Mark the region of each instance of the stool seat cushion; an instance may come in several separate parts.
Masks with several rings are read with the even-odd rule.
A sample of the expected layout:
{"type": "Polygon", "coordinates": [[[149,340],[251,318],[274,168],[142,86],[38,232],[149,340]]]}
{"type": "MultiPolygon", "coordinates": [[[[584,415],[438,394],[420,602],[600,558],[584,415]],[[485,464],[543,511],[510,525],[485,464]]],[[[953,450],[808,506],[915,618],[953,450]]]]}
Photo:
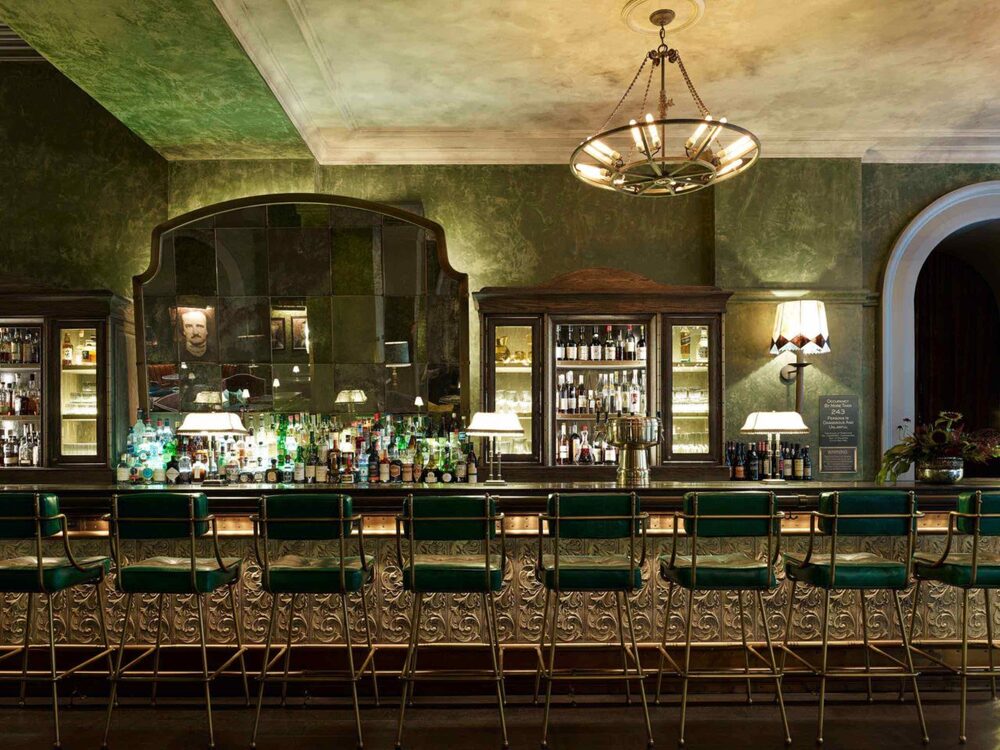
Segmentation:
{"type": "MultiPolygon", "coordinates": [[[[633,568],[630,581],[630,561],[628,556],[623,554],[599,555],[578,555],[560,554],[558,587],[560,591],[604,591],[633,590],[641,588],[643,584],[641,568],[637,565],[633,568]]],[[[542,561],[543,572],[542,583],[549,589],[556,589],[555,560],[554,555],[544,555],[542,561]]]]}
{"type": "Polygon", "coordinates": [[[126,593],[210,593],[238,578],[243,560],[237,557],[221,558],[227,570],[220,569],[216,558],[195,558],[195,585],[192,589],[191,572],[191,561],[189,557],[157,556],[141,560],[135,563],[123,566],[118,573],[118,587],[126,593]]]}
{"type": "MultiPolygon", "coordinates": [[[[972,553],[950,552],[941,566],[933,566],[941,558],[939,553],[919,552],[914,555],[914,572],[918,579],[936,581],[959,587],[967,587],[973,584],[972,569],[972,553]]],[[[980,551],[977,558],[976,587],[1000,588],[1000,555],[980,551]]]]}
{"type": "Polygon", "coordinates": [[[697,559],[697,573],[695,582],[694,570],[690,556],[678,555],[674,561],[674,566],[670,567],[670,556],[666,553],[659,558],[661,577],[665,580],[677,584],[686,589],[709,590],[769,590],[775,588],[777,584],[774,572],[766,561],[757,559],[747,554],[738,552],[723,554],[698,554],[697,559]]]}
{"type": "Polygon", "coordinates": [[[412,574],[409,566],[403,566],[403,584],[405,590],[423,593],[454,593],[497,592],[502,588],[502,564],[501,555],[489,555],[489,576],[487,584],[486,558],[484,554],[461,555],[435,554],[415,554],[412,563],[412,574]]]}
{"type": "Polygon", "coordinates": [[[103,556],[76,558],[77,563],[85,570],[78,569],[65,557],[42,557],[42,582],[39,581],[38,568],[38,558],[33,555],[0,560],[0,591],[14,593],[37,593],[61,591],[74,586],[98,581],[109,572],[111,565],[110,558],[103,556]]]}
{"type": "Polygon", "coordinates": [[[343,593],[359,591],[370,578],[374,563],[374,556],[365,555],[366,570],[361,563],[361,557],[344,557],[344,584],[341,588],[340,556],[320,557],[305,557],[289,553],[270,562],[266,584],[266,588],[273,593],[343,593]]]}
{"type": "Polygon", "coordinates": [[[813,554],[808,564],[803,563],[804,555],[784,554],[785,567],[788,578],[825,589],[890,589],[901,590],[907,587],[906,565],[901,562],[882,557],[877,554],[866,552],[838,553],[836,560],[835,581],[831,578],[830,554],[813,554]]]}

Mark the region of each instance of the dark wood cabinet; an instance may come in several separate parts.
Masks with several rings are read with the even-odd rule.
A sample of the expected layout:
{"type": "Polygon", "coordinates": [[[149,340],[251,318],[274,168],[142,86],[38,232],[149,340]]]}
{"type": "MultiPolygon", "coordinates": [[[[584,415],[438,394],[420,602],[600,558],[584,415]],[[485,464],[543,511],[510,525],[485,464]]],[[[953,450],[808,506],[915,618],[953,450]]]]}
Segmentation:
{"type": "Polygon", "coordinates": [[[600,463],[576,463],[581,443],[592,447],[601,434],[601,415],[618,413],[661,414],[664,440],[651,454],[657,478],[727,478],[723,464],[723,330],[726,302],[731,294],[714,287],[663,285],[637,274],[605,268],[576,271],[533,287],[487,287],[473,294],[480,316],[482,409],[517,411],[526,431],[526,440],[506,442],[502,456],[512,478],[527,478],[540,473],[554,479],[610,479],[615,468],[596,450],[600,463]],[[578,437],[567,456],[563,431],[578,437]],[[561,397],[567,391],[572,395],[566,404],[561,397]],[[582,407],[576,394],[585,393],[582,407]]]}

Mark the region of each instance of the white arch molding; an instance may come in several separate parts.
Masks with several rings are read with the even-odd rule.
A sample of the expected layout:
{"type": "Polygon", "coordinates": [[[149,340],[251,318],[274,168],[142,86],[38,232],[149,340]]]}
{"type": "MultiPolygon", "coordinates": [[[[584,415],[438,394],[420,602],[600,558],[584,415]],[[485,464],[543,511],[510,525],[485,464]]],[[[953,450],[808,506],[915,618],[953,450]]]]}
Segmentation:
{"type": "Polygon", "coordinates": [[[919,274],[928,257],[941,241],[956,231],[973,224],[1000,218],[1000,181],[989,181],[968,186],[946,194],[929,205],[916,216],[898,237],[891,251],[884,275],[882,290],[882,381],[881,448],[883,452],[896,442],[895,428],[906,417],[913,418],[916,406],[915,375],[915,309],[914,298],[919,274]]]}

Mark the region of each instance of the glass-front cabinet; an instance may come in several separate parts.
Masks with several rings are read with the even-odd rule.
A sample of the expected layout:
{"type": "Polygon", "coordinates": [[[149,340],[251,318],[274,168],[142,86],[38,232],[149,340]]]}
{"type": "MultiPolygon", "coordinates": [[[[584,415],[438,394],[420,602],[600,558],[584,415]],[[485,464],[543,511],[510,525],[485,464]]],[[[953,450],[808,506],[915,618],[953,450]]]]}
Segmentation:
{"type": "Polygon", "coordinates": [[[59,341],[59,395],[57,404],[59,432],[58,449],[54,458],[58,463],[86,463],[102,459],[105,455],[103,448],[105,430],[100,406],[104,401],[102,389],[105,364],[103,350],[103,322],[60,323],[56,327],[56,337],[59,341]]]}
{"type": "Polygon", "coordinates": [[[10,318],[0,321],[0,439],[2,464],[5,469],[21,469],[41,466],[44,458],[43,385],[44,364],[43,359],[43,321],[39,319],[26,319],[10,318]]]}
{"type": "Polygon", "coordinates": [[[712,287],[663,285],[636,274],[612,269],[583,269],[533,287],[489,287],[474,293],[481,324],[482,409],[516,411],[526,432],[523,441],[510,441],[502,452],[509,469],[504,476],[527,479],[539,476],[528,468],[550,470],[554,479],[613,480],[618,450],[606,438],[606,420],[621,415],[660,416],[663,442],[650,450],[656,478],[725,479],[727,475],[722,460],[722,327],[728,292],[712,287]]]}

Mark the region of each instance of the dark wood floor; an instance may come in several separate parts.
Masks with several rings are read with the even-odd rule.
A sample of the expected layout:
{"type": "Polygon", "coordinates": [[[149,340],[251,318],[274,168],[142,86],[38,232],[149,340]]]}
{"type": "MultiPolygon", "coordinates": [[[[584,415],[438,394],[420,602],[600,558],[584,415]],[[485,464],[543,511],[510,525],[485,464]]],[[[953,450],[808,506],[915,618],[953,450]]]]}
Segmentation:
{"type": "MultiPolygon", "coordinates": [[[[495,750],[500,747],[496,710],[491,704],[432,698],[408,712],[404,747],[410,750],[495,750]]],[[[553,709],[550,742],[552,750],[604,750],[646,747],[640,707],[600,700],[579,702],[574,707],[565,700],[553,709]]],[[[753,706],[715,700],[710,703],[698,701],[689,712],[687,748],[757,750],[783,747],[777,710],[765,696],[753,706]]],[[[922,747],[913,706],[884,701],[871,705],[849,701],[835,695],[827,712],[826,747],[874,750],[922,747]]],[[[265,706],[258,743],[260,750],[354,748],[352,712],[345,706],[326,703],[303,707],[301,703],[287,707],[265,706]]],[[[131,750],[190,750],[207,746],[204,713],[186,705],[162,705],[155,708],[140,704],[125,705],[115,715],[110,747],[131,750]]],[[[6,750],[45,748],[51,744],[51,712],[42,702],[22,709],[5,702],[0,707],[0,748],[6,750]]],[[[62,711],[63,748],[100,748],[104,716],[100,701],[88,701],[62,711]]],[[[970,702],[967,749],[984,750],[1000,749],[1000,702],[990,701],[988,693],[976,692],[970,702]]],[[[924,696],[931,747],[957,747],[958,706],[955,693],[924,696]]],[[[218,748],[248,748],[251,710],[222,701],[214,713],[218,748]]],[[[507,712],[511,748],[538,748],[542,710],[513,697],[507,712]]],[[[365,748],[392,750],[397,714],[393,706],[363,708],[365,748]]],[[[814,748],[816,705],[803,694],[790,698],[789,711],[794,748],[814,748]]],[[[665,705],[651,708],[656,746],[676,748],[678,713],[675,697],[665,705]]]]}

